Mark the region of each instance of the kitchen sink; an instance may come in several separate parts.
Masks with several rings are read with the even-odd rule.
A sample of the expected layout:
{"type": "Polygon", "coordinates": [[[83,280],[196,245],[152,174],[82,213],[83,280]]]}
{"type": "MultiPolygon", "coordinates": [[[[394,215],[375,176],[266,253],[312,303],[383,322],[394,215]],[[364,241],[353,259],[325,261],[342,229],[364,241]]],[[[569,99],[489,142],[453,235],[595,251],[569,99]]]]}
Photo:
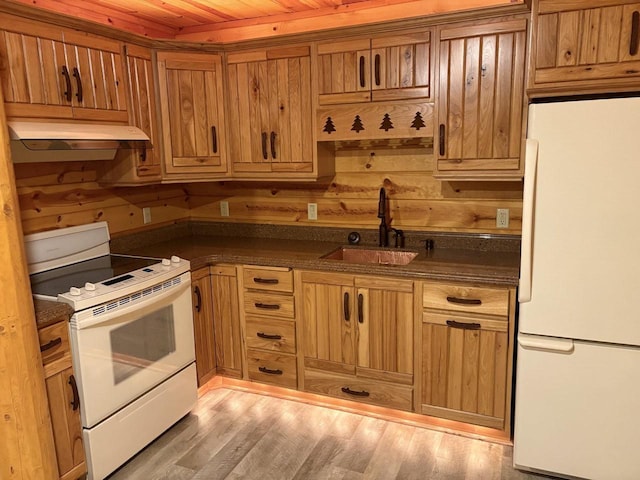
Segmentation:
{"type": "Polygon", "coordinates": [[[408,265],[418,254],[417,252],[398,250],[366,248],[341,247],[322,257],[322,259],[337,260],[349,263],[370,264],[393,265],[408,265]]]}

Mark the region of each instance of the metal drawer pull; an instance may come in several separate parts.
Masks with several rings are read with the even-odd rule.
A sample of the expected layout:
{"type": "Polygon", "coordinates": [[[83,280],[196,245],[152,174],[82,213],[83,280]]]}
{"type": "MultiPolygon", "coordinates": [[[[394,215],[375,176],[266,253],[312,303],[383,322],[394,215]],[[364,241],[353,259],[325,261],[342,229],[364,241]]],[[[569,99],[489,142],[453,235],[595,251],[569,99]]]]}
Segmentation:
{"type": "Polygon", "coordinates": [[[482,303],[483,302],[479,299],[469,299],[450,296],[445,297],[449,303],[452,303],[462,305],[481,305],[482,303]]]}
{"type": "Polygon", "coordinates": [[[261,332],[257,332],[256,336],[263,339],[274,340],[281,340],[282,338],[282,336],[281,335],[273,334],[268,334],[261,332]]]}
{"type": "Polygon", "coordinates": [[[349,298],[349,293],[345,291],[343,299],[343,304],[344,320],[346,321],[350,321],[350,317],[349,298]]]}
{"type": "Polygon", "coordinates": [[[61,344],[63,342],[62,341],[61,337],[56,337],[58,338],[53,339],[46,344],[40,346],[40,351],[43,352],[61,344]]]}
{"type": "Polygon", "coordinates": [[[280,309],[280,305],[278,304],[267,304],[259,302],[254,303],[254,304],[256,308],[273,310],[277,310],[280,309]]]}
{"type": "Polygon", "coordinates": [[[212,151],[215,155],[218,151],[217,134],[216,126],[212,126],[211,128],[212,140],[212,151]]]}
{"type": "Polygon", "coordinates": [[[374,70],[375,82],[376,86],[380,86],[381,82],[380,67],[380,61],[381,59],[380,54],[376,54],[375,57],[374,66],[374,70]]]}
{"type": "Polygon", "coordinates": [[[352,390],[348,387],[342,387],[341,390],[343,393],[354,396],[363,397],[369,397],[370,393],[366,391],[362,390],[363,391],[356,391],[352,390]]]}
{"type": "Polygon", "coordinates": [[[73,67],[73,75],[76,80],[77,86],[77,91],[76,96],[79,102],[83,102],[83,88],[80,73],[77,67],[73,67]]]}
{"type": "Polygon", "coordinates": [[[268,156],[267,155],[267,134],[266,132],[262,132],[261,136],[262,142],[262,151],[263,159],[266,160],[267,160],[268,156]]]}
{"type": "Polygon", "coordinates": [[[446,135],[445,125],[440,123],[439,128],[439,154],[441,157],[445,155],[446,135]]]}
{"type": "Polygon", "coordinates": [[[365,66],[365,60],[364,56],[360,56],[359,61],[359,73],[360,87],[363,88],[365,87],[365,70],[364,72],[365,66]]]}
{"type": "Polygon", "coordinates": [[[80,405],[78,390],[75,378],[73,375],[70,375],[68,383],[71,387],[73,396],[73,400],[69,403],[72,407],[73,412],[74,411],[78,409],[80,405]]]}
{"type": "Polygon", "coordinates": [[[66,65],[63,65],[62,68],[62,72],[61,72],[64,77],[65,81],[66,90],[64,93],[66,100],[70,102],[72,100],[71,81],[69,71],[66,65]]]}
{"type": "Polygon", "coordinates": [[[632,15],[631,34],[630,42],[629,47],[629,54],[634,56],[638,53],[640,28],[640,12],[634,11],[632,15]]]}
{"type": "Polygon", "coordinates": [[[275,370],[267,368],[268,367],[259,367],[259,371],[266,374],[275,375],[283,375],[283,371],[279,369],[275,369],[275,370]]]}
{"type": "Polygon", "coordinates": [[[254,283],[267,284],[278,284],[280,280],[271,278],[266,278],[254,277],[253,280],[254,283]]]}
{"type": "Polygon", "coordinates": [[[272,159],[276,159],[276,150],[275,146],[276,138],[276,134],[273,130],[270,135],[271,154],[272,158],[272,159]]]}
{"type": "Polygon", "coordinates": [[[358,320],[360,324],[364,323],[363,312],[363,294],[358,294],[358,320]]]}
{"type": "Polygon", "coordinates": [[[470,323],[460,322],[453,320],[447,320],[446,323],[449,327],[461,329],[472,330],[478,330],[481,328],[481,324],[477,323],[470,323]]]}
{"type": "Polygon", "coordinates": [[[197,302],[195,306],[196,312],[201,312],[202,304],[202,298],[199,286],[195,286],[194,289],[194,294],[195,292],[197,302]]]}

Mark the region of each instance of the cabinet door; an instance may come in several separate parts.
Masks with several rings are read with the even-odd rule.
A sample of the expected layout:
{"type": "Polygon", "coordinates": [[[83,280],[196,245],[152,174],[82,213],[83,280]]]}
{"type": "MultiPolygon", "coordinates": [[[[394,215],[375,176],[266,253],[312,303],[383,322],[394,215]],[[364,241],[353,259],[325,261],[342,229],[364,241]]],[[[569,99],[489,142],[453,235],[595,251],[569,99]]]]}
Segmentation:
{"type": "Polygon", "coordinates": [[[489,319],[460,315],[449,315],[429,312],[424,314],[422,329],[422,413],[432,415],[441,416],[495,428],[503,428],[505,418],[507,391],[508,325],[507,319],[489,319]]]}
{"type": "Polygon", "coordinates": [[[215,333],[216,359],[217,371],[224,375],[242,377],[242,358],[239,303],[236,270],[234,266],[228,265],[218,265],[211,268],[211,286],[213,306],[213,320],[215,333]]]}
{"type": "Polygon", "coordinates": [[[533,64],[532,88],[538,93],[573,94],[576,89],[591,92],[613,92],[620,88],[637,87],[640,83],[640,3],[625,1],[616,2],[601,0],[570,2],[559,2],[551,0],[538,0],[534,11],[533,64]]]}
{"type": "Polygon", "coordinates": [[[371,100],[371,43],[369,38],[334,42],[325,42],[317,44],[318,90],[318,105],[325,105],[360,102],[367,102],[371,100]]]}
{"type": "Polygon", "coordinates": [[[216,374],[216,368],[214,330],[212,294],[211,281],[209,274],[209,267],[192,272],[192,283],[193,305],[195,350],[196,360],[196,367],[199,387],[204,384],[216,374]]]}
{"type": "Polygon", "coordinates": [[[413,281],[374,277],[356,277],[358,335],[357,376],[388,380],[413,385],[413,345],[414,341],[413,328],[413,281]]]}
{"type": "Polygon", "coordinates": [[[465,179],[488,178],[514,178],[521,177],[520,147],[522,142],[523,101],[526,31],[526,19],[443,29],[440,34],[439,55],[438,129],[436,146],[437,158],[436,176],[442,178],[465,179]]]}
{"type": "Polygon", "coordinates": [[[302,338],[302,349],[306,366],[323,370],[355,374],[356,354],[356,342],[357,320],[354,295],[353,276],[320,272],[302,272],[301,281],[302,292],[301,323],[303,331],[302,338]]]}
{"type": "Polygon", "coordinates": [[[72,368],[69,367],[49,377],[45,380],[55,444],[59,472],[61,478],[77,478],[86,472],[84,450],[82,440],[82,427],[81,423],[79,399],[72,368]]]}
{"type": "Polygon", "coordinates": [[[224,119],[221,57],[217,55],[187,53],[159,52],[157,56],[161,107],[164,136],[164,172],[167,178],[199,180],[206,180],[222,176],[227,171],[225,147],[224,119]]]}
{"type": "Polygon", "coordinates": [[[227,57],[228,71],[230,125],[236,134],[231,139],[231,149],[233,161],[233,171],[241,176],[245,174],[292,173],[308,173],[313,171],[313,153],[310,51],[308,46],[245,53],[231,54],[227,57]]]}

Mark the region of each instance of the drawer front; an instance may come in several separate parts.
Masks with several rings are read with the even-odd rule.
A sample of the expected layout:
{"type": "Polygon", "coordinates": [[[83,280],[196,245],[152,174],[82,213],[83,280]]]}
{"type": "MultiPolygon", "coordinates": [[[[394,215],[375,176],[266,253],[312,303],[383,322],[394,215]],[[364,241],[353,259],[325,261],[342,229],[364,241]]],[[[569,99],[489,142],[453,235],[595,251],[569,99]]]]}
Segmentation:
{"type": "Polygon", "coordinates": [[[281,269],[262,267],[249,267],[245,266],[243,269],[243,279],[245,288],[250,289],[264,290],[293,293],[293,275],[291,270],[287,269],[281,269]]]}
{"type": "Polygon", "coordinates": [[[44,365],[61,358],[70,353],[68,330],[68,322],[63,321],[38,330],[39,341],[42,360],[44,365]]]}
{"type": "Polygon", "coordinates": [[[295,333],[295,324],[291,321],[260,317],[248,317],[246,319],[246,343],[248,348],[272,351],[277,352],[294,354],[296,352],[295,333]]]}
{"type": "Polygon", "coordinates": [[[244,308],[246,313],[260,316],[264,315],[294,319],[294,298],[290,295],[264,292],[248,291],[244,291],[244,308]]]}
{"type": "Polygon", "coordinates": [[[425,282],[423,293],[423,308],[450,310],[469,313],[476,313],[492,315],[507,316],[509,308],[509,289],[485,287],[476,287],[461,285],[450,284],[432,283],[425,282]]]}
{"type": "Polygon", "coordinates": [[[248,375],[250,380],[268,383],[288,388],[297,389],[297,374],[296,357],[292,355],[266,352],[250,349],[247,351],[248,365],[248,375]]]}
{"type": "Polygon", "coordinates": [[[304,386],[306,391],[354,401],[358,401],[396,409],[411,411],[413,403],[413,388],[360,379],[354,376],[345,376],[325,373],[307,369],[304,375],[304,386]]]}

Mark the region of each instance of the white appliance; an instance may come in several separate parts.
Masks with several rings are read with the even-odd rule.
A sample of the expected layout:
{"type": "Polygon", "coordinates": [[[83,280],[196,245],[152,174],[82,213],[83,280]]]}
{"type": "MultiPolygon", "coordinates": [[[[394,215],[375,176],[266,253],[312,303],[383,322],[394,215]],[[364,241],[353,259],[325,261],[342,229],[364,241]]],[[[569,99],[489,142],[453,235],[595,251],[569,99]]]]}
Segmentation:
{"type": "Polygon", "coordinates": [[[530,106],[525,174],[515,408],[514,466],[523,469],[584,478],[622,480],[640,479],[640,257],[640,97],[627,97],[534,104],[530,106]]]}
{"type": "Polygon", "coordinates": [[[179,258],[164,259],[109,255],[109,232],[104,222],[29,235],[25,239],[34,296],[64,302],[75,308],[69,327],[72,356],[77,385],[89,479],[103,479],[192,409],[197,399],[197,393],[189,262],[179,258]]]}

